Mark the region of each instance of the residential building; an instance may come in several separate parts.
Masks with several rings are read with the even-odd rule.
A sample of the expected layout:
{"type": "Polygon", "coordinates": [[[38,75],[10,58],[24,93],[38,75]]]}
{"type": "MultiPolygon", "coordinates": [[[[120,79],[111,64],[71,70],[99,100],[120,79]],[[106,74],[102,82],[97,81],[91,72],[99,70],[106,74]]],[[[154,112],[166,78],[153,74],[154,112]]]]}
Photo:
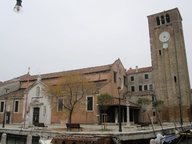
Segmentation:
{"type": "MultiPolygon", "coordinates": [[[[139,98],[145,98],[151,100],[149,101],[154,101],[154,95],[152,77],[152,67],[147,67],[139,68],[137,65],[135,69],[129,68],[131,69],[127,70],[127,81],[128,85],[127,89],[126,98],[129,102],[132,102],[136,104],[139,98]]],[[[157,122],[156,116],[156,112],[152,108],[152,104],[148,105],[146,106],[148,107],[140,107],[139,109],[131,110],[130,115],[130,121],[135,123],[140,122],[149,122],[150,120],[148,116],[148,113],[155,123],[156,122],[157,122]],[[135,115],[137,115],[139,116],[137,120],[135,119],[135,115]]]]}

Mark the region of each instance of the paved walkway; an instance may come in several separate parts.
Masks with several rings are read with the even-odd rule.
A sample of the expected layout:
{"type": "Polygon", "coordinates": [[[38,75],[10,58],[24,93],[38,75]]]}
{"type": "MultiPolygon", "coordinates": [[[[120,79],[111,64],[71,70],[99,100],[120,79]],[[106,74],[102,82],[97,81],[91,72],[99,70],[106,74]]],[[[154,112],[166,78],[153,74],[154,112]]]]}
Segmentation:
{"type": "MultiPolygon", "coordinates": [[[[169,132],[170,133],[174,133],[175,131],[175,125],[172,123],[163,123],[163,128],[159,125],[154,125],[154,127],[150,125],[151,126],[142,128],[137,125],[126,126],[125,124],[122,124],[122,132],[119,132],[119,126],[114,124],[106,124],[105,130],[104,131],[104,126],[96,124],[80,124],[83,129],[82,131],[78,131],[78,129],[74,129],[71,131],[67,131],[67,129],[65,125],[55,124],[48,125],[48,127],[44,129],[40,128],[35,130],[32,126],[26,129],[22,129],[22,124],[5,124],[5,125],[4,129],[0,123],[0,132],[5,133],[13,134],[26,135],[38,136],[45,137],[53,137],[59,134],[69,134],[82,135],[80,134],[87,135],[111,135],[111,136],[116,138],[117,141],[121,141],[141,139],[145,138],[146,139],[154,138],[155,137],[157,133],[162,133],[163,129],[169,132]],[[154,132],[153,129],[153,127],[154,128],[154,132]]],[[[182,128],[186,129],[190,129],[192,125],[188,124],[184,124],[181,129],[179,122],[177,126],[179,129],[179,131],[183,131],[182,128]]]]}
{"type": "MultiPolygon", "coordinates": [[[[110,132],[119,132],[119,125],[113,124],[106,124],[104,130],[104,125],[92,124],[81,124],[82,130],[82,132],[110,132]]],[[[144,127],[142,128],[137,125],[133,125],[127,126],[126,124],[122,124],[122,128],[121,126],[122,132],[137,132],[149,130],[153,130],[153,127],[156,130],[160,130],[170,128],[175,128],[175,127],[174,123],[163,123],[162,126],[156,124],[152,127],[151,125],[147,127],[144,127]]],[[[48,129],[54,132],[68,132],[66,126],[64,125],[56,124],[52,124],[50,125],[46,125],[48,126],[47,130],[48,129]]],[[[5,124],[5,129],[22,129],[22,124],[5,124]]],[[[32,126],[27,128],[28,130],[33,129],[35,128],[33,127],[32,126]]],[[[76,132],[78,131],[77,129],[73,129],[72,132],[76,132]]],[[[180,127],[180,124],[178,123],[175,125],[178,127],[180,127]]],[[[188,125],[190,127],[192,126],[188,123],[184,124],[184,125],[188,125]]],[[[0,124],[0,129],[2,128],[2,124],[0,124]]],[[[38,128],[41,129],[43,128],[38,128]]]]}

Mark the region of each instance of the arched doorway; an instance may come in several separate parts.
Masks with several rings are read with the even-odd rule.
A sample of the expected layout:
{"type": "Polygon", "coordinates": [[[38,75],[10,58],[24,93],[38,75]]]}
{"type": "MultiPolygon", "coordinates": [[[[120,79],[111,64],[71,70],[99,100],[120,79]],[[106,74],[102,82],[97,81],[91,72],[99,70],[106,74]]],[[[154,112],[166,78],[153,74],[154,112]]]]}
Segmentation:
{"type": "Polygon", "coordinates": [[[39,118],[40,108],[39,107],[35,107],[33,110],[33,123],[38,123],[39,122],[39,118]]]}

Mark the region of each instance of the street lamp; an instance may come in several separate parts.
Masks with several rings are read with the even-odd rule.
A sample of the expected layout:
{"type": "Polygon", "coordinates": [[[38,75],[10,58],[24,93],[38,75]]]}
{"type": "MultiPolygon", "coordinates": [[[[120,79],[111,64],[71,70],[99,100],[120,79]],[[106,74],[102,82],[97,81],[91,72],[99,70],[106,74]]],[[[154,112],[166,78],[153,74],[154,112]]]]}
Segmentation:
{"type": "Polygon", "coordinates": [[[22,3],[22,0],[16,0],[16,4],[13,9],[13,11],[17,13],[21,13],[23,10],[21,3],[22,3]]]}
{"type": "Polygon", "coordinates": [[[120,97],[120,93],[121,87],[116,88],[118,89],[119,99],[119,111],[118,115],[119,127],[119,132],[122,132],[122,128],[121,119],[121,108],[120,97]]]}
{"type": "Polygon", "coordinates": [[[118,115],[119,127],[119,132],[122,132],[122,128],[121,119],[121,107],[120,96],[120,92],[123,88],[123,83],[121,77],[119,77],[119,79],[118,83],[119,81],[118,85],[117,90],[118,88],[119,102],[119,111],[118,115]]]}

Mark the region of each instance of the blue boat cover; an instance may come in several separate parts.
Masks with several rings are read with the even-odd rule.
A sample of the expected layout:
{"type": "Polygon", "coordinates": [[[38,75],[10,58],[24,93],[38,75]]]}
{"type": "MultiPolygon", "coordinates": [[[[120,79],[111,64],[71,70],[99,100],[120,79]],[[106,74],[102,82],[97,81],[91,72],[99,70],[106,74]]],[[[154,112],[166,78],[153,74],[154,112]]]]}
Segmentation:
{"type": "Polygon", "coordinates": [[[166,135],[164,138],[165,142],[169,142],[173,140],[178,138],[178,136],[176,135],[166,135]]]}

